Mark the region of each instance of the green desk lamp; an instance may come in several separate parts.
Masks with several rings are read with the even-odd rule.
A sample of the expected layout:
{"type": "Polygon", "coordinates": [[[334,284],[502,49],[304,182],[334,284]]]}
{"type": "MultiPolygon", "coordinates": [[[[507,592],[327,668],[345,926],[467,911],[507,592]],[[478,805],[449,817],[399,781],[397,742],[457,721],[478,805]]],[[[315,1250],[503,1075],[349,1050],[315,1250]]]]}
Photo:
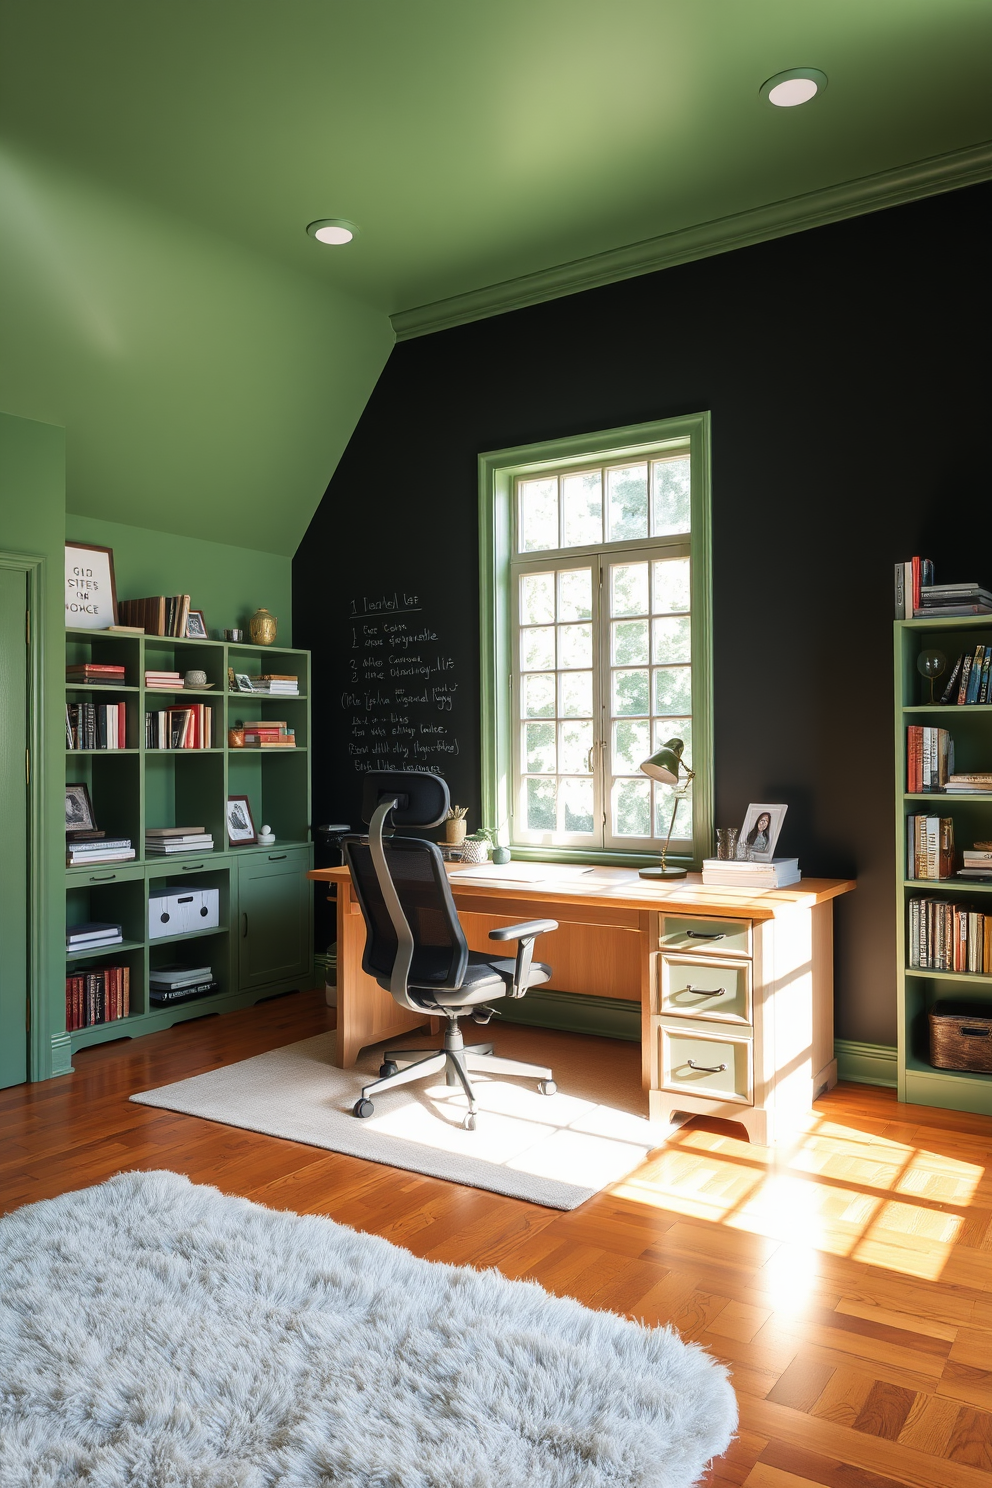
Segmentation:
{"type": "Polygon", "coordinates": [[[666,858],[679,804],[686,794],[695,773],[681,760],[685,745],[680,738],[673,738],[665,742],[662,748],[642,763],[639,768],[645,775],[664,784],[675,786],[672,814],[659,866],[640,870],[639,877],[647,879],[678,879],[687,876],[687,869],[667,866],[666,858]],[[684,781],[680,783],[680,770],[685,772],[684,781]]]}

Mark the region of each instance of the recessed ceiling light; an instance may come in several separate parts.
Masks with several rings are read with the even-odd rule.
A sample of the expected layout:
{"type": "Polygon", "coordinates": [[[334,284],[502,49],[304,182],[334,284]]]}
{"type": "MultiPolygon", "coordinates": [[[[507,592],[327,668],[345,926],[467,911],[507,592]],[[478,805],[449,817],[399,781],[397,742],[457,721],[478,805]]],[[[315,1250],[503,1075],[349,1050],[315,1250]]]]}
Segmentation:
{"type": "Polygon", "coordinates": [[[759,94],[770,105],[780,108],[791,108],[810,101],[826,88],[828,79],[822,71],[812,68],[798,68],[781,72],[766,80],[761,86],[759,94]]]}
{"type": "Polygon", "coordinates": [[[337,218],[316,219],[307,225],[307,233],[322,243],[330,245],[343,245],[348,243],[359,234],[355,224],[345,219],[337,218]]]}

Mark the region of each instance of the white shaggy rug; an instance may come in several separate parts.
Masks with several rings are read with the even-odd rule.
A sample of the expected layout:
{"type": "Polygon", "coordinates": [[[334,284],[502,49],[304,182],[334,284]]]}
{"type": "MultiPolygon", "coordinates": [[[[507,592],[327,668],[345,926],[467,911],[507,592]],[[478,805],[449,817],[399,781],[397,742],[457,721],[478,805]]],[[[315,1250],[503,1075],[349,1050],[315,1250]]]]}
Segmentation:
{"type": "Polygon", "coordinates": [[[3,1488],[312,1488],[665,1488],[689,1488],[711,1457],[724,1451],[736,1426],[736,1401],[722,1367],[667,1329],[651,1329],[499,1275],[423,1261],[394,1245],[323,1219],[274,1212],[168,1172],[130,1172],[95,1187],[23,1208],[0,1220],[0,1483],[3,1488]]]}
{"type": "MultiPolygon", "coordinates": [[[[540,1095],[533,1080],[472,1074],[480,1108],[477,1130],[469,1133],[461,1125],[467,1106],[461,1087],[449,1088],[443,1078],[402,1086],[375,1098],[375,1115],[358,1120],[352,1112],[363,1086],[377,1077],[383,1046],[365,1050],[355,1068],[342,1070],[333,1063],[334,1032],[323,1034],[132,1097],[134,1101],[328,1149],[562,1209],[574,1208],[600,1189],[623,1178],[668,1137],[669,1130],[626,1108],[619,1099],[563,1081],[556,1096],[540,1095]]],[[[429,1041],[415,1032],[405,1041],[413,1047],[429,1041]]]]}

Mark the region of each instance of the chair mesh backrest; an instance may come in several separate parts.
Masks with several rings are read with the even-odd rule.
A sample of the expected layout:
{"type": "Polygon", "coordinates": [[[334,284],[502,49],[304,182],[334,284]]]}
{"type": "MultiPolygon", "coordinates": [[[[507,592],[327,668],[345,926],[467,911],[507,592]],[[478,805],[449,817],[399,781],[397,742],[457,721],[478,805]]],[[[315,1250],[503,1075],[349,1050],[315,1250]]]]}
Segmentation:
{"type": "MultiPolygon", "coordinates": [[[[412,986],[458,989],[462,984],[468,960],[468,946],[457,915],[440,852],[434,843],[423,839],[393,837],[383,842],[387,866],[414,939],[414,950],[407,982],[412,986]]],[[[387,986],[391,975],[398,943],[376,875],[369,844],[354,840],[345,844],[346,858],[366,924],[367,935],[362,964],[365,972],[387,986]]]]}

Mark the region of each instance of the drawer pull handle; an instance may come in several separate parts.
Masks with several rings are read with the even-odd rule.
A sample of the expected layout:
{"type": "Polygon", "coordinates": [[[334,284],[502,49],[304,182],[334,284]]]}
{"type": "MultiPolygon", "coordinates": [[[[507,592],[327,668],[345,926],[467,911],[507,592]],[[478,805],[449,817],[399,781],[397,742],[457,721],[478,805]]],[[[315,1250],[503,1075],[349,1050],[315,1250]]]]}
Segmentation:
{"type": "Polygon", "coordinates": [[[107,873],[109,874],[95,875],[89,875],[89,881],[93,882],[110,881],[116,879],[116,873],[107,873]]]}
{"type": "Polygon", "coordinates": [[[697,1072],[718,1073],[726,1071],[727,1066],[724,1062],[718,1066],[712,1067],[696,1065],[690,1057],[688,1063],[689,1068],[697,1072]]]}
{"type": "Polygon", "coordinates": [[[284,860],[287,856],[286,852],[281,854],[268,854],[268,861],[275,861],[284,860]]]}
{"type": "Polygon", "coordinates": [[[725,938],[726,932],[698,932],[689,930],[685,932],[688,938],[695,938],[711,940],[717,940],[725,938]]]}
{"type": "Polygon", "coordinates": [[[717,989],[709,989],[697,988],[690,985],[686,985],[683,990],[694,995],[705,996],[716,996],[725,995],[726,989],[722,987],[717,989]]]}
{"type": "Polygon", "coordinates": [[[198,864],[182,864],[182,871],[194,871],[204,868],[204,863],[202,862],[198,864]]]}

